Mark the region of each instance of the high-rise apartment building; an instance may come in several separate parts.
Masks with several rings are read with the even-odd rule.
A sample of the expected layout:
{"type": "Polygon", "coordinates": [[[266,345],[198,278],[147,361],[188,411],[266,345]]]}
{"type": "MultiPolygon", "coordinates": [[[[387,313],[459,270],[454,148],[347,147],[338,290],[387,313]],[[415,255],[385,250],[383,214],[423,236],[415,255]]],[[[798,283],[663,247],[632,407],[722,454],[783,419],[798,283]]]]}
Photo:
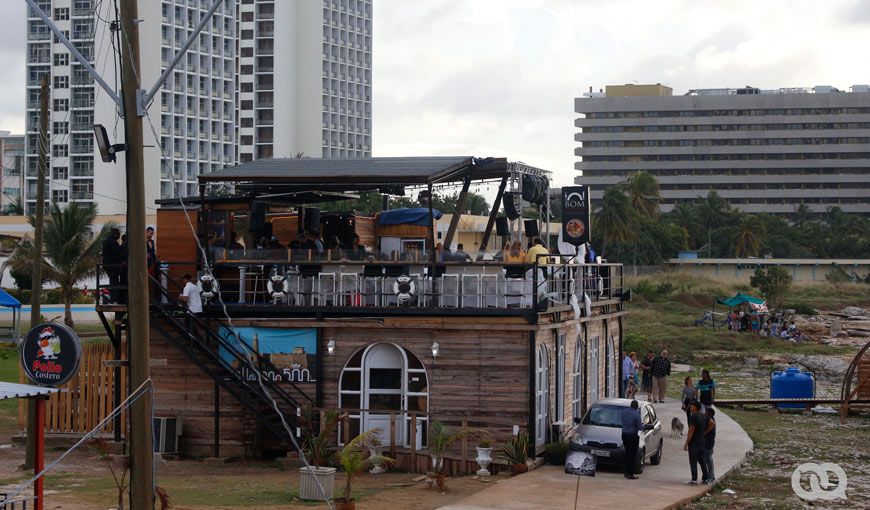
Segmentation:
{"type": "MultiPolygon", "coordinates": [[[[149,110],[157,135],[156,140],[145,119],[146,207],[152,208],[155,199],[197,194],[196,176],[251,158],[295,155],[370,156],[371,136],[371,0],[282,1],[278,0],[224,0],[154,99],[149,110]]],[[[111,98],[102,90],[34,12],[27,10],[26,172],[25,197],[28,211],[34,210],[37,166],[39,86],[42,76],[49,76],[51,87],[49,135],[50,168],[46,198],[59,203],[97,203],[102,214],[125,213],[124,153],[119,153],[117,164],[101,162],[94,143],[92,124],[104,124],[115,143],[124,142],[123,123],[111,98]]],[[[210,0],[157,0],[139,3],[141,83],[147,88],[157,80],[214,1],[210,0]]],[[[39,5],[110,84],[117,83],[117,44],[127,44],[123,37],[114,38],[107,21],[115,18],[113,3],[94,0],[38,0],[39,5]]]]}
{"type": "Polygon", "coordinates": [[[239,162],[271,157],[367,157],[371,155],[372,0],[277,1],[273,0],[245,0],[238,4],[239,61],[238,74],[239,162]]]}
{"type": "Polygon", "coordinates": [[[643,169],[656,177],[661,187],[662,209],[669,212],[677,203],[693,201],[714,189],[734,207],[749,212],[793,213],[802,203],[818,214],[835,205],[847,212],[870,214],[870,86],[854,85],[849,93],[829,86],[764,90],[756,88],[692,90],[681,96],[673,96],[670,88],[657,84],[610,86],[604,91],[588,93],[575,100],[577,134],[574,138],[581,144],[574,153],[583,159],[575,164],[582,174],[575,182],[591,186],[593,204],[600,203],[605,188],[623,181],[632,173],[643,169]]]}
{"type": "Polygon", "coordinates": [[[24,135],[11,134],[7,131],[0,131],[0,168],[3,168],[0,172],[0,214],[8,214],[16,211],[18,206],[22,205],[20,201],[24,184],[24,162],[25,144],[24,135]]]}

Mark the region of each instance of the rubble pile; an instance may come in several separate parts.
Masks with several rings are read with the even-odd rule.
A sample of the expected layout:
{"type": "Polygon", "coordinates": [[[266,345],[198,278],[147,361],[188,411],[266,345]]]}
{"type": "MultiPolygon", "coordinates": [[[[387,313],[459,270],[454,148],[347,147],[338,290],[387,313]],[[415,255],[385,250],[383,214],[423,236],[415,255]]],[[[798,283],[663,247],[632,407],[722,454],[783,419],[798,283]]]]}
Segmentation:
{"type": "Polygon", "coordinates": [[[862,346],[870,340],[870,310],[858,307],[851,306],[843,309],[839,312],[821,312],[817,315],[811,316],[794,316],[792,319],[802,334],[819,343],[850,346],[862,346]]]}

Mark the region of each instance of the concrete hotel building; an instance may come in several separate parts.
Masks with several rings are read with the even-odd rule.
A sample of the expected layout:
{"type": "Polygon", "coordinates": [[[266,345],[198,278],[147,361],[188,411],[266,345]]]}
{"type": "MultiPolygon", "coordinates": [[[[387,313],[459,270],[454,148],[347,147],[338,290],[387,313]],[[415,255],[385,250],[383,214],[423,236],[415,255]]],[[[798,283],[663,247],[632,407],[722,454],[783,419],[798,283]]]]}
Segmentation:
{"type": "Polygon", "coordinates": [[[24,160],[25,144],[24,135],[11,134],[7,131],[0,131],[0,166],[2,170],[0,174],[0,213],[7,214],[16,205],[21,205],[20,201],[24,179],[24,160]]]}
{"type": "Polygon", "coordinates": [[[661,189],[663,211],[670,211],[677,203],[690,202],[714,189],[734,207],[749,212],[793,213],[800,204],[804,204],[818,214],[835,205],[847,212],[870,214],[870,86],[854,85],[849,93],[827,86],[766,90],[756,88],[695,90],[673,97],[671,88],[657,84],[613,86],[575,99],[575,112],[583,115],[574,122],[579,131],[574,139],[582,144],[574,152],[583,159],[574,166],[583,173],[575,182],[591,185],[593,202],[600,202],[605,188],[621,181],[635,171],[646,170],[658,179],[661,189]]]}
{"type": "MultiPolygon", "coordinates": [[[[236,163],[241,159],[295,154],[349,156],[370,154],[371,1],[327,0],[320,2],[288,2],[257,0],[225,0],[153,101],[149,111],[160,141],[145,127],[146,205],[152,212],[154,199],[197,194],[196,176],[236,163]],[[365,72],[346,71],[327,87],[320,81],[324,62],[336,63],[336,73],[352,59],[365,72]],[[334,21],[336,25],[335,45],[331,39],[334,21]],[[331,122],[334,102],[336,123],[331,122]],[[316,17],[317,29],[311,27],[316,17]]],[[[51,165],[47,195],[53,202],[98,203],[101,215],[125,213],[124,155],[119,153],[117,164],[103,163],[97,154],[91,124],[104,124],[114,142],[123,142],[123,124],[111,99],[99,88],[38,17],[27,10],[26,193],[28,211],[35,209],[39,84],[43,74],[51,78],[50,156],[51,165]]],[[[211,5],[213,0],[167,0],[139,2],[142,84],[153,84],[211,5]]],[[[107,20],[115,18],[112,3],[93,0],[37,0],[40,6],[111,85],[115,83],[115,59],[107,20]]]]}

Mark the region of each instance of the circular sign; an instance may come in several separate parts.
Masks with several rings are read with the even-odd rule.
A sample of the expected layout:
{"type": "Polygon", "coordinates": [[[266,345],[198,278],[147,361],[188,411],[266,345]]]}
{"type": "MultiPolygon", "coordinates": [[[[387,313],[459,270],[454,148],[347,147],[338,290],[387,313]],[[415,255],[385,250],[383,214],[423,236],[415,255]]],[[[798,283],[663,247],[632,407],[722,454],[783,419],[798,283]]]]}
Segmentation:
{"type": "Polygon", "coordinates": [[[566,230],[570,237],[580,237],[584,234],[585,230],[585,226],[582,220],[576,219],[571,219],[566,226],[566,230]]]}
{"type": "Polygon", "coordinates": [[[59,386],[70,380],[76,373],[78,369],[82,351],[81,341],[75,331],[63,324],[49,323],[43,323],[30,330],[24,338],[20,347],[20,356],[23,369],[29,380],[35,384],[43,386],[59,386]]]}

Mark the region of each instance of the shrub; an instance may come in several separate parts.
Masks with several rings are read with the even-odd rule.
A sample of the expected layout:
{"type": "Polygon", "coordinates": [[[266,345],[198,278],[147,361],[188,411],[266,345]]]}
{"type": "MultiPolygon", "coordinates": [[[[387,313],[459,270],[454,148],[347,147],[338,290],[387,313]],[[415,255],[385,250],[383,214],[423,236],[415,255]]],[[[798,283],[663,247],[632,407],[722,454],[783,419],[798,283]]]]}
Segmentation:
{"type": "Polygon", "coordinates": [[[548,464],[555,465],[564,465],[566,461],[566,458],[569,446],[567,442],[554,442],[545,444],[545,459],[548,464]]]}
{"type": "Polygon", "coordinates": [[[814,315],[818,315],[818,311],[812,307],[806,304],[800,303],[781,306],[784,309],[793,309],[796,314],[803,315],[808,315],[812,316],[814,315]]]}
{"type": "Polygon", "coordinates": [[[850,281],[851,279],[850,275],[847,272],[842,266],[834,265],[828,273],[826,274],[825,279],[826,281],[836,288],[838,288],[845,283],[850,281]]]}
{"type": "Polygon", "coordinates": [[[754,287],[760,290],[768,302],[768,306],[772,309],[778,305],[780,300],[788,291],[792,283],[792,277],[785,269],[775,266],[771,266],[764,269],[758,268],[750,280],[750,284],[754,287]]]}

